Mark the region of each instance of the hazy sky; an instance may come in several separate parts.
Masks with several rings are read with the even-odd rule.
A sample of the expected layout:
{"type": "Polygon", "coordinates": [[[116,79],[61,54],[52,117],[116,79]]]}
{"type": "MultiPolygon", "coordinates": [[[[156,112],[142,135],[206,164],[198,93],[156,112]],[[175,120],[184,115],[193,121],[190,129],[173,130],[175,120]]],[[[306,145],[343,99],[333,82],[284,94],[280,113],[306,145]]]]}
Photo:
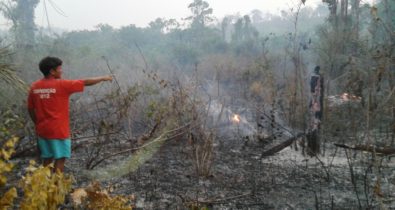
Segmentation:
{"type": "MultiPolygon", "coordinates": [[[[190,16],[191,13],[187,6],[194,0],[98,0],[40,0],[40,4],[36,7],[36,24],[47,27],[48,25],[45,9],[47,7],[49,23],[52,28],[61,28],[70,30],[93,29],[99,24],[108,24],[117,28],[129,25],[134,24],[140,27],[146,27],[150,21],[152,21],[159,17],[168,19],[174,18],[179,21],[183,18],[190,16]]],[[[289,10],[302,0],[206,0],[213,9],[213,14],[217,19],[229,14],[237,14],[244,15],[249,13],[255,9],[261,10],[263,12],[278,13],[282,10],[289,10]]],[[[7,28],[11,26],[11,22],[5,20],[0,14],[0,28],[7,28]]],[[[306,0],[306,6],[316,7],[318,4],[322,4],[322,0],[306,0]]],[[[371,2],[376,0],[363,0],[363,2],[371,2]]]]}
{"type": "MultiPolygon", "coordinates": [[[[42,0],[36,9],[36,24],[43,26],[47,26],[44,3],[45,2],[48,13],[50,25],[52,27],[69,29],[69,30],[92,29],[97,25],[101,23],[105,23],[117,27],[133,24],[142,27],[147,26],[149,22],[159,17],[166,18],[174,18],[178,20],[189,16],[191,13],[187,6],[194,0],[170,0],[166,1],[162,0],[46,0],[42,0]],[[59,14],[51,3],[54,3],[66,16],[59,14]]],[[[235,14],[239,12],[242,15],[247,14],[254,9],[257,9],[266,12],[276,13],[283,9],[289,9],[301,0],[206,0],[213,9],[213,16],[220,18],[227,14],[235,14]]],[[[323,0],[306,0],[306,5],[311,6],[315,6],[323,0]]]]}

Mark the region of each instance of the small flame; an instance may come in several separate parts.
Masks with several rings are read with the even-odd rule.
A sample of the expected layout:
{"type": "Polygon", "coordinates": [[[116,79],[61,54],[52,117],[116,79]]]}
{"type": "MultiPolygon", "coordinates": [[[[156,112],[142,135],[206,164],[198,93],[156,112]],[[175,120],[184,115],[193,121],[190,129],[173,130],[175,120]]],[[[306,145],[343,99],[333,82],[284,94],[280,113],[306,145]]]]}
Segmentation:
{"type": "Polygon", "coordinates": [[[361,102],[362,98],[361,96],[357,96],[349,93],[343,93],[339,95],[336,95],[328,96],[329,104],[330,102],[329,106],[340,105],[344,103],[350,102],[354,102],[358,103],[361,102]]]}
{"type": "Polygon", "coordinates": [[[347,93],[343,93],[341,96],[341,98],[345,101],[360,101],[361,99],[361,97],[357,96],[347,93]]]}
{"type": "Polygon", "coordinates": [[[240,121],[240,116],[236,114],[234,114],[232,118],[232,121],[236,123],[239,123],[240,121]]]}
{"type": "Polygon", "coordinates": [[[341,95],[341,99],[345,101],[349,101],[349,94],[348,93],[344,93],[341,95]]]}

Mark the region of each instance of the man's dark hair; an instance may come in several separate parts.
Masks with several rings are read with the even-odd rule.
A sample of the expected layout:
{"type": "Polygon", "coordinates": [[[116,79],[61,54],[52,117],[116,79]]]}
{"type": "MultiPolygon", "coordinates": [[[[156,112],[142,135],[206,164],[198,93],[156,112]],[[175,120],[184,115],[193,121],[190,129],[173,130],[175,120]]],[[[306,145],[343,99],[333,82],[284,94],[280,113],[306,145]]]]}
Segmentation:
{"type": "Polygon", "coordinates": [[[56,69],[57,67],[62,65],[62,60],[56,57],[49,57],[49,56],[42,59],[39,64],[39,68],[40,70],[43,74],[45,76],[49,75],[51,69],[56,69]]]}
{"type": "Polygon", "coordinates": [[[320,69],[320,66],[316,66],[314,70],[315,73],[319,73],[320,69]]]}

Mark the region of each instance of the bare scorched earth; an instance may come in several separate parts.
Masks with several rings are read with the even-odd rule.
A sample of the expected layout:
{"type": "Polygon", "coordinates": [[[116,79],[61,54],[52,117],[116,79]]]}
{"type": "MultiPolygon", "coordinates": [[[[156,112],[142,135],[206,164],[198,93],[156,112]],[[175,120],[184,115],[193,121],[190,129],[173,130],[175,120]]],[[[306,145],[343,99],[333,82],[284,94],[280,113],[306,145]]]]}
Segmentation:
{"type": "MultiPolygon", "coordinates": [[[[77,179],[76,187],[83,187],[88,185],[90,180],[98,178],[104,186],[113,186],[115,194],[134,194],[136,198],[134,202],[135,209],[192,209],[197,206],[212,209],[354,209],[365,208],[369,205],[373,209],[379,209],[380,205],[395,209],[395,194],[394,188],[395,180],[393,170],[394,161],[386,158],[382,163],[382,174],[387,177],[382,181],[381,189],[384,199],[379,202],[373,198],[374,185],[376,178],[372,168],[368,168],[363,162],[353,162],[351,171],[345,154],[345,150],[335,147],[330,143],[325,144],[325,154],[314,158],[303,154],[298,142],[271,157],[261,158],[261,153],[271,147],[283,141],[279,139],[268,145],[256,140],[247,141],[235,132],[231,132],[217,137],[213,144],[213,160],[208,177],[197,176],[196,168],[192,157],[194,153],[190,143],[183,138],[166,141],[147,160],[143,161],[139,167],[126,173],[117,171],[125,171],[123,160],[131,157],[116,157],[104,163],[114,165],[110,176],[102,175],[108,173],[108,169],[99,166],[92,171],[84,171],[81,158],[84,154],[82,150],[74,151],[74,156],[69,163],[68,169],[77,179]],[[351,173],[355,183],[351,182],[351,173]]],[[[370,154],[347,151],[354,156],[365,156],[370,154]]]]}

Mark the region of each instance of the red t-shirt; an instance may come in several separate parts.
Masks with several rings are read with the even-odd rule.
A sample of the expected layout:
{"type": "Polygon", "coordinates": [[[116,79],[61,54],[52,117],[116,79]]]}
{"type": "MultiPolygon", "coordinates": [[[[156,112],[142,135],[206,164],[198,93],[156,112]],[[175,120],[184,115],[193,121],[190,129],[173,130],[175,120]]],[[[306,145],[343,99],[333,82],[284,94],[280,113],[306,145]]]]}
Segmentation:
{"type": "Polygon", "coordinates": [[[31,86],[28,97],[28,110],[34,109],[36,119],[35,126],[37,135],[43,138],[50,139],[66,139],[70,137],[69,114],[69,96],[76,92],[82,92],[84,89],[84,82],[80,80],[45,79],[41,79],[33,83],[31,86]]]}

